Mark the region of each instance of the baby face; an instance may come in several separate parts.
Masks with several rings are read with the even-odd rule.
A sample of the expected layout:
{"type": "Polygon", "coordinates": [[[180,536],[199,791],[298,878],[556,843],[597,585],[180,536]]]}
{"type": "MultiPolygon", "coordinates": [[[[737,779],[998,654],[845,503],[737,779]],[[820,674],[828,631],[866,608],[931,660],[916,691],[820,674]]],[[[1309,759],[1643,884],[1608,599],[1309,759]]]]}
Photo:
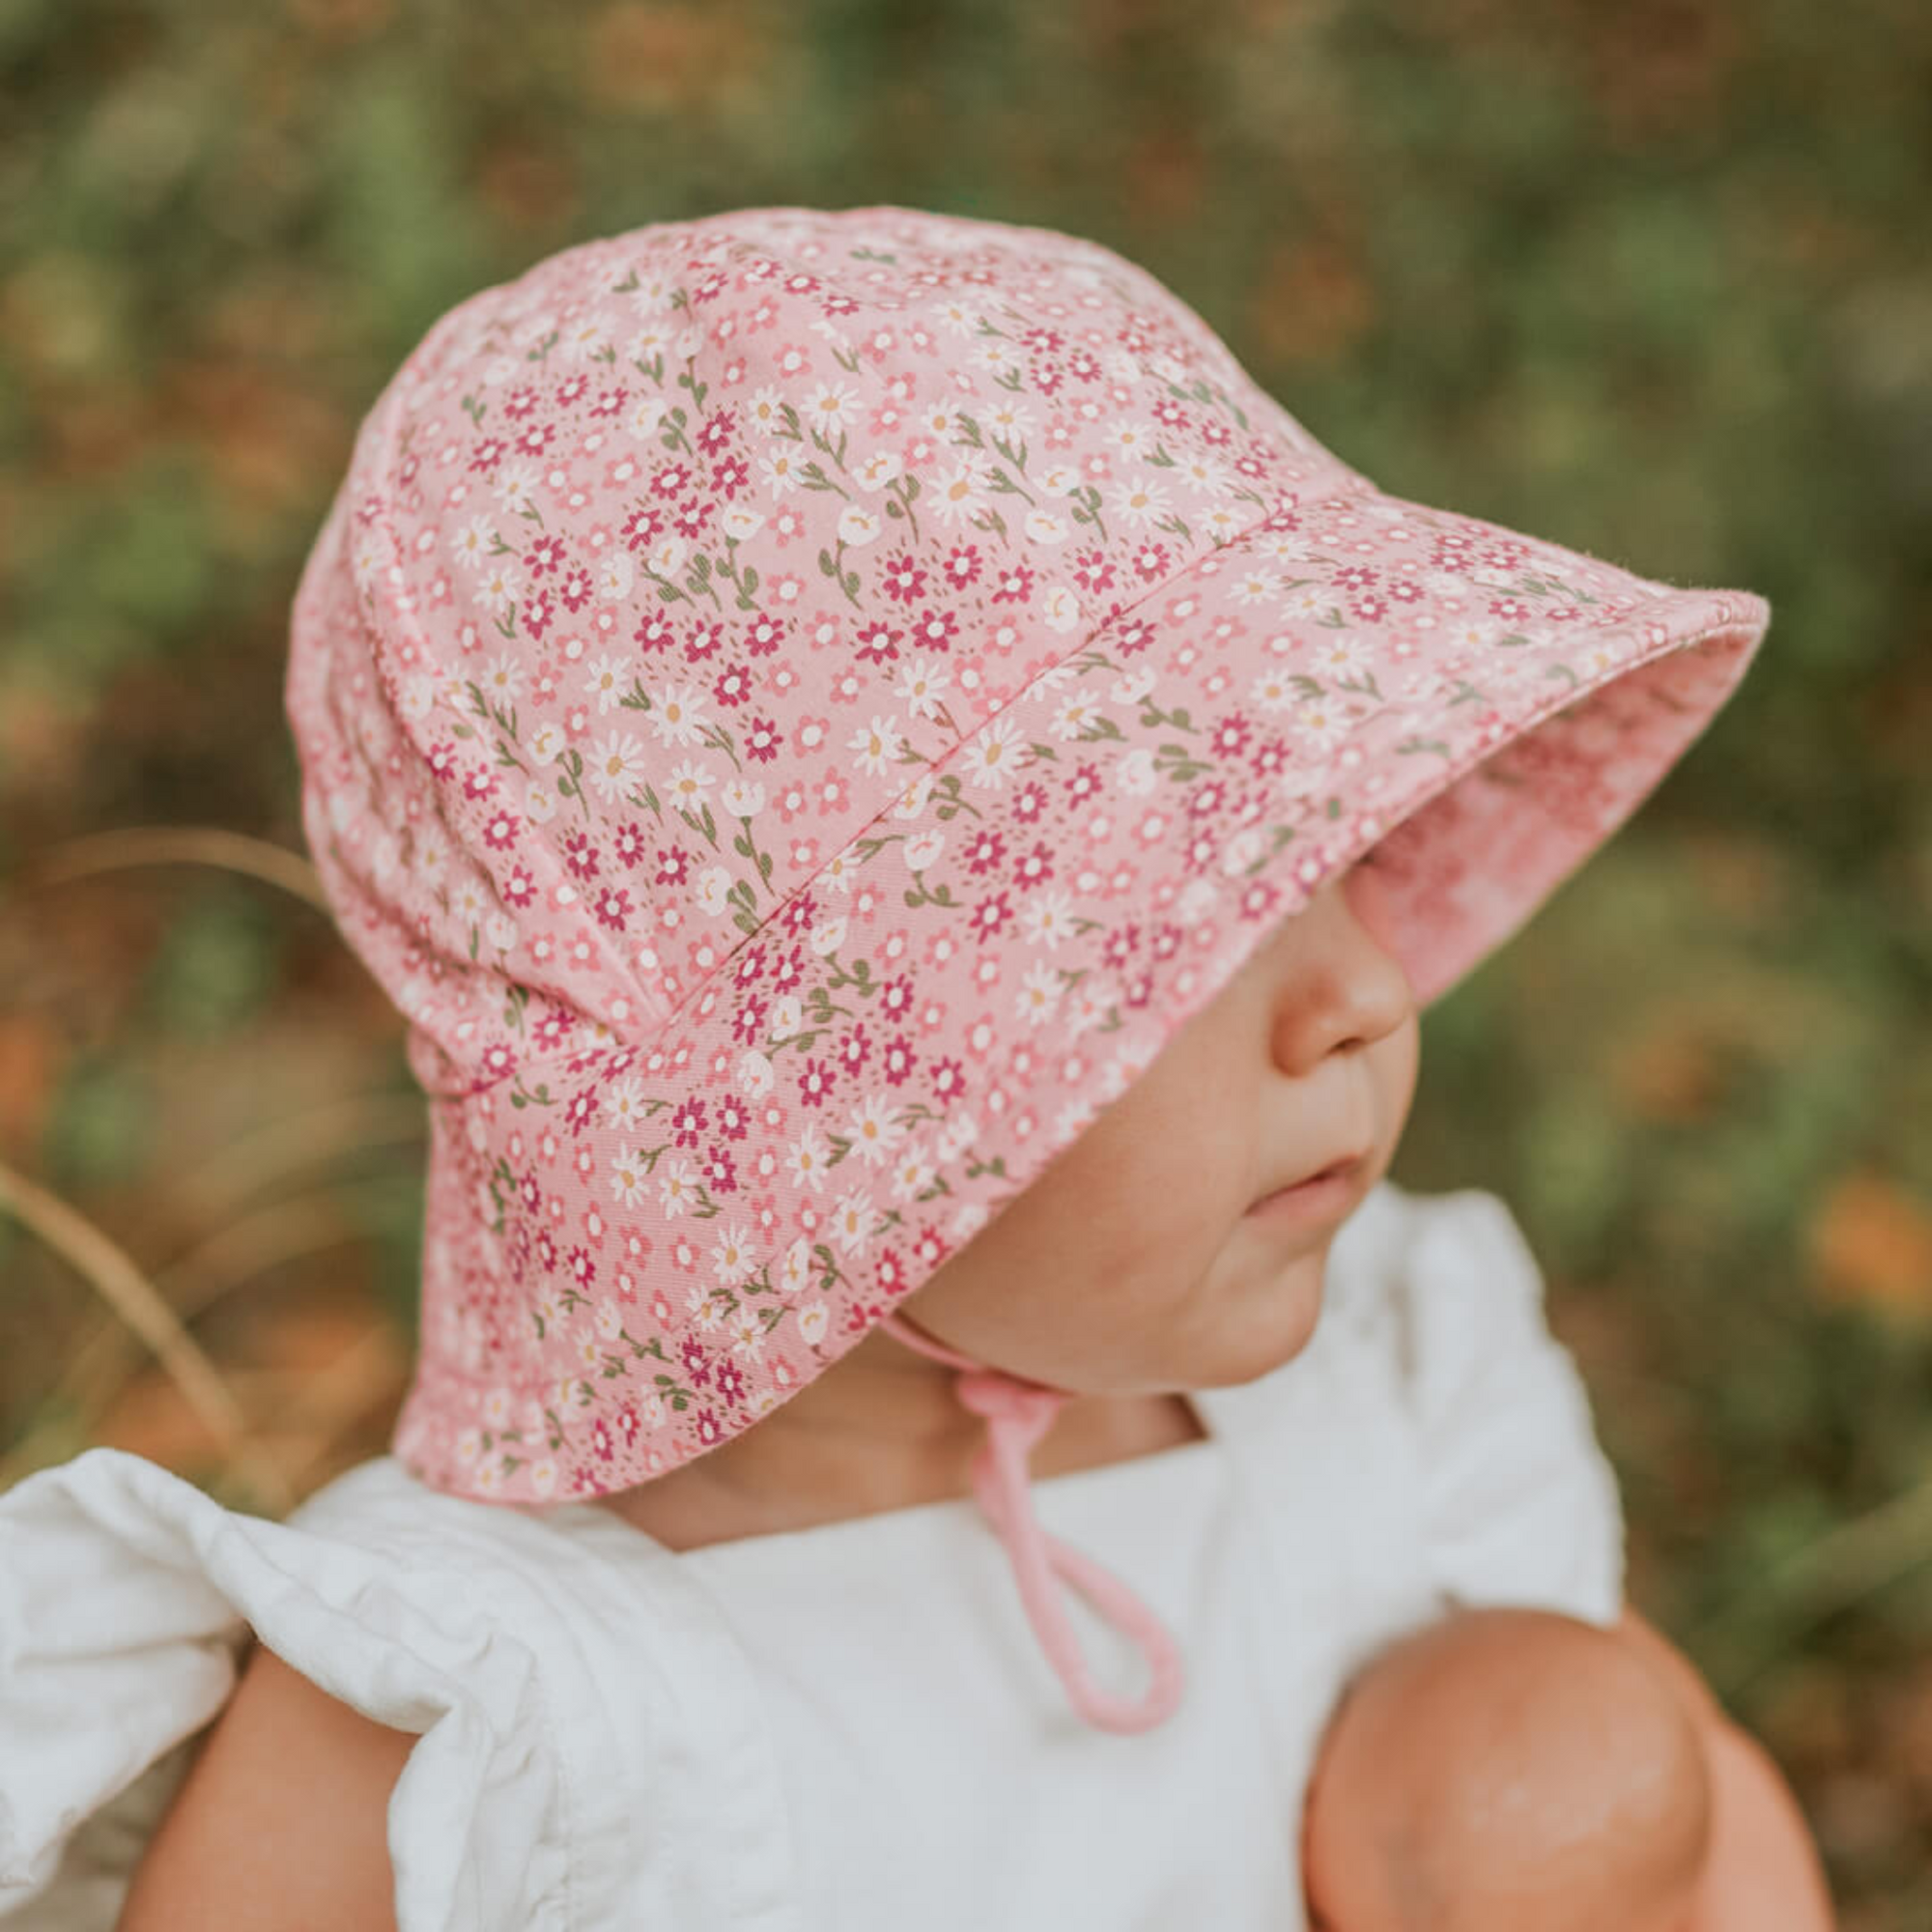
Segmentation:
{"type": "Polygon", "coordinates": [[[905,1302],[906,1313],[938,1340],[1009,1372],[1087,1394],[1123,1395],[1243,1383],[1289,1359],[1306,1345],[1320,1313],[1323,1265],[1337,1228],[1389,1166],[1412,1099],[1419,1053],[1419,1017],[1404,969],[1377,933],[1375,868],[1359,865],[1277,926],[1236,975],[1172,1037],[1132,1087],[905,1302]],[[1366,1150],[1344,1200],[1316,1223],[1253,1211],[1265,1195],[1345,1155],[1366,1150]]]}
{"type": "MultiPolygon", "coordinates": [[[[1398,961],[1376,935],[1374,871],[1358,867],[1279,925],[1214,999],[1174,1035],[1131,1088],[901,1304],[925,1333],[986,1365],[1072,1392],[1054,1424],[1054,1439],[1088,1445],[1081,1464],[1145,1451],[1147,1415],[1184,1391],[1249,1381],[1298,1353],[1317,1324],[1327,1250],[1344,1217],[1386,1170],[1406,1119],[1416,1072],[1419,1024],[1410,988],[1398,961]],[[1345,1154],[1366,1150],[1345,1200],[1321,1223],[1251,1211],[1266,1195],[1345,1154]]],[[[677,1470],[602,1501],[674,1548],[821,1522],[966,1492],[966,1461],[984,1439],[984,1423],[955,1399],[953,1371],[879,1327],[753,1427],[677,1470]]]]}

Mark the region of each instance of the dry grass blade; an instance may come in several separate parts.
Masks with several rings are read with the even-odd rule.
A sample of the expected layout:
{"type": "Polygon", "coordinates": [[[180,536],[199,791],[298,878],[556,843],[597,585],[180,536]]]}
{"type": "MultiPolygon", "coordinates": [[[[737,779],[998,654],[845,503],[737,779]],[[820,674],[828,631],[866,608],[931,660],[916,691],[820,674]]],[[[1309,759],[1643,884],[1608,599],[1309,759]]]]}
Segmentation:
{"type": "Polygon", "coordinates": [[[196,1221],[219,1222],[242,1208],[248,1197],[301,1168],[327,1165],[373,1148],[420,1144],[426,1139],[426,1100],[419,1094],[413,1097],[359,1096],[278,1119],[250,1130],[222,1152],[175,1183],[173,1192],[184,1212],[196,1221]]]}
{"type": "Polygon", "coordinates": [[[284,1473],[249,1443],[245,1417],[213,1363],[186,1331],[162,1295],[117,1244],[69,1205],[0,1162],[0,1205],[79,1271],[126,1323],[141,1336],[200,1420],[209,1429],[236,1467],[270,1509],[281,1514],[293,1506],[294,1496],[284,1473]]]}
{"type": "Polygon", "coordinates": [[[273,842],[216,827],[157,827],[128,828],[86,836],[47,848],[25,861],[14,877],[14,887],[31,890],[106,871],[149,865],[185,863],[205,865],[258,878],[285,890],[333,917],[314,865],[302,855],[273,842]]]}
{"type": "MultiPolygon", "coordinates": [[[[180,1320],[192,1320],[229,1293],[277,1265],[362,1238],[363,1231],[344,1209],[356,1191],[338,1182],[331,1187],[280,1202],[250,1215],[229,1219],[188,1253],[154,1276],[154,1288],[180,1320]]],[[[70,1356],[53,1400],[55,1408],[70,1406],[96,1416],[114,1400],[137,1365],[125,1325],[109,1320],[93,1328],[70,1356]]],[[[367,1191],[388,1196],[393,1184],[384,1181],[367,1191]]]]}
{"type": "Polygon", "coordinates": [[[1745,1616],[1721,1611],[1690,1639],[1702,1656],[1719,1660],[1711,1672],[1723,1695],[1733,1694],[1775,1660],[1774,1639],[1757,1619],[1767,1609],[1776,1627],[1776,1649],[1781,1652],[1807,1629],[1932,1560],[1932,1471],[1878,1507],[1832,1529],[1753,1584],[1749,1627],[1761,1634],[1754,1642],[1744,1634],[1745,1616]]]}

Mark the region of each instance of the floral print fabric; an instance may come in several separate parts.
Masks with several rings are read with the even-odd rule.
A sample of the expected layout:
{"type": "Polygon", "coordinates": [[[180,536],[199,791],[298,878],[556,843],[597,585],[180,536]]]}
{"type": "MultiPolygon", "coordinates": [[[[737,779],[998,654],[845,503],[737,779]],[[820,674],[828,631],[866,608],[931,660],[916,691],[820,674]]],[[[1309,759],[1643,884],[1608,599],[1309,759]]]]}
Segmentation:
{"type": "Polygon", "coordinates": [[[1079,1133],[1321,882],[1378,844],[1387,929],[1422,1003],[1446,991],[1625,820],[1723,704],[1764,637],[1770,607],[1751,592],[1676,588],[1496,525],[1392,497],[1321,447],[1159,282],[1101,245],[1043,230],[887,208],[752,210],[651,226],[568,249],[457,305],[431,327],[368,414],[295,599],[287,686],[307,839],[344,934],[403,1012],[431,1114],[419,1358],[392,1446],[420,1480],[460,1494],[534,1503],[606,1493],[657,1476],[739,1433],[837,1360],[1079,1133]]]}

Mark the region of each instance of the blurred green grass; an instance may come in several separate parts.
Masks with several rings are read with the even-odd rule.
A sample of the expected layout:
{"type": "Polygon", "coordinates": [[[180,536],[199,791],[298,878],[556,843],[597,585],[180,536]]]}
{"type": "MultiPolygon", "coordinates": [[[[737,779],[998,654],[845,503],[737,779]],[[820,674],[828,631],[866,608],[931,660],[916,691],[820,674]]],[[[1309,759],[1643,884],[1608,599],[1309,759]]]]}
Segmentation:
{"type": "MultiPolygon", "coordinates": [[[[306,1483],[382,1447],[412,1306],[420,1174],[395,1017],[317,911],[260,880],[177,864],[30,885],[26,868],[90,832],[217,825],[299,850],[294,762],[279,708],[289,597],[363,410],[428,324],[455,300],[576,240],[736,205],[898,203],[1069,229],[1119,247],[1180,292],[1311,431],[1396,495],[1463,508],[1675,581],[1760,590],[1775,607],[1766,650],[1731,705],[1629,830],[1425,1022],[1423,1080],[1396,1177],[1416,1188],[1491,1185],[1514,1205],[1550,1276],[1552,1321],[1581,1358],[1627,1495],[1634,1588],[1779,1758],[1824,1844],[1848,1932],[1932,1924],[1932,1509],[1911,1505],[1932,1480],[1932,255],[1923,104],[1932,95],[1932,13],[1900,0],[1587,6],[1082,3],[506,6],[7,0],[0,28],[0,1158],[75,1206],[146,1271],[265,1419],[301,1389],[331,1391],[283,1443],[306,1483]]],[[[112,1435],[221,1488],[236,1472],[65,1264],[0,1213],[0,1450],[53,1456],[112,1435]]]]}

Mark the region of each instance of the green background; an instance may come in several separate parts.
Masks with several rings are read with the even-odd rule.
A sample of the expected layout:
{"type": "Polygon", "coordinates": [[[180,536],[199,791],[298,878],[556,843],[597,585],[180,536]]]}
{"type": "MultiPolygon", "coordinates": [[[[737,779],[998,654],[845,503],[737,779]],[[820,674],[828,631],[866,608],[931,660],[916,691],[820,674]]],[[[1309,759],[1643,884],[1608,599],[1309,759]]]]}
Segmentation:
{"type": "MultiPolygon", "coordinates": [[[[0,0],[0,1159],[112,1244],[177,1313],[298,1491],[384,1445],[411,1320],[422,1149],[396,1017],[318,911],[223,851],[76,842],[140,828],[214,828],[299,851],[294,760],[280,707],[289,600],[364,409],[433,319],[463,297],[584,238],[741,205],[895,203],[1075,231],[1139,260],[1199,310],[1311,432],[1394,494],[1466,510],[1680,582],[1756,589],[1775,611],[1767,645],[1734,700],[1627,830],[1425,1021],[1422,1082],[1395,1179],[1418,1189],[1490,1186],[1512,1205],[1549,1274],[1551,1321],[1581,1360],[1631,1515],[1631,1589],[1779,1761],[1824,1849],[1848,1932],[1932,1925],[1932,11],[1907,0],[1383,5],[977,4],[530,5],[0,0]]],[[[264,1493],[88,1283],[103,1264],[0,1211],[0,1476],[112,1439],[257,1503],[264,1493]]]]}

